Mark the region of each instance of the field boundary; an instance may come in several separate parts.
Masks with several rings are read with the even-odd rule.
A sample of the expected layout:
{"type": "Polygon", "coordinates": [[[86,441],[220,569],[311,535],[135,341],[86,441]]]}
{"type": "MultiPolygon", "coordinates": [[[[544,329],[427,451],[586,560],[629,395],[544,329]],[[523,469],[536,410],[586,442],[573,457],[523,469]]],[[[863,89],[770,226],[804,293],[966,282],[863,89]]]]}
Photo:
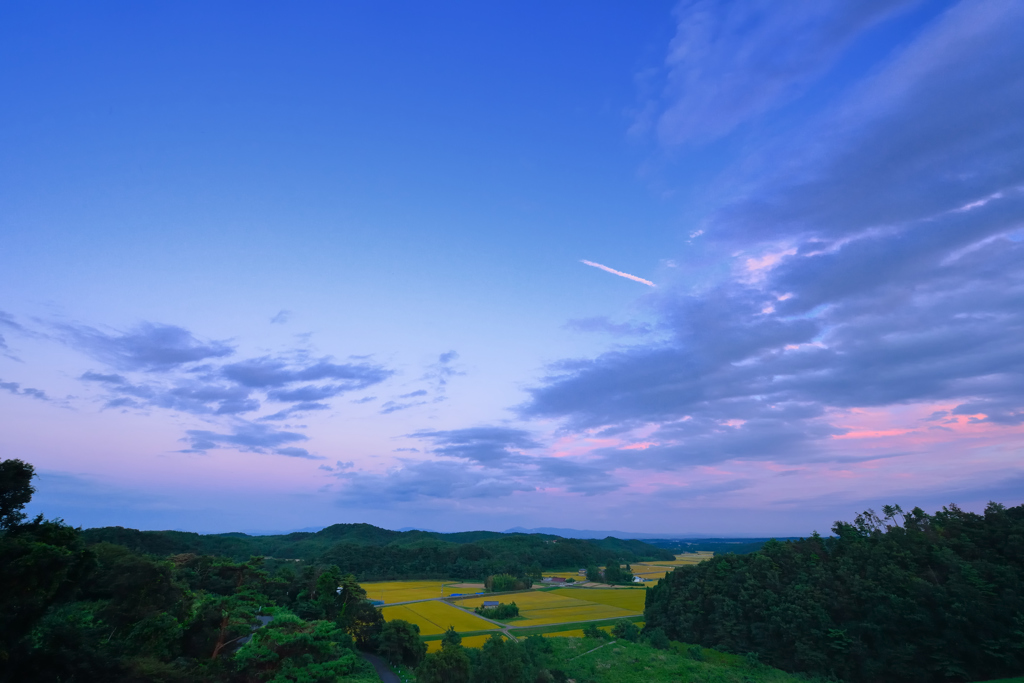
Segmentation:
{"type": "Polygon", "coordinates": [[[534,635],[540,635],[580,629],[590,625],[602,626],[613,625],[623,619],[635,623],[639,621],[644,621],[644,616],[640,614],[632,617],[607,618],[605,619],[573,622],[564,622],[556,624],[550,624],[531,627],[513,628],[507,629],[518,637],[526,637],[534,635]]]}

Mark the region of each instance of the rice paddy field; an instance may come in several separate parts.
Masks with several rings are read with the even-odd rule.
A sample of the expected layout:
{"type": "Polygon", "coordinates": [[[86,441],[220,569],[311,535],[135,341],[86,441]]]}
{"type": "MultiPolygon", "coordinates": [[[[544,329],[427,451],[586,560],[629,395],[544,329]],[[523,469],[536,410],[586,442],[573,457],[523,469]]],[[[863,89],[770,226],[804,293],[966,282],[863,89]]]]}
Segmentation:
{"type": "Polygon", "coordinates": [[[585,580],[585,576],[580,575],[577,571],[568,571],[564,572],[543,572],[542,577],[551,577],[572,578],[579,581],[585,580]]]}
{"type": "Polygon", "coordinates": [[[550,592],[553,594],[620,608],[637,613],[643,612],[645,606],[646,590],[640,589],[561,589],[550,592]]]}
{"type": "Polygon", "coordinates": [[[447,597],[454,593],[471,593],[477,589],[469,587],[459,587],[451,582],[439,581],[389,581],[385,582],[364,583],[359,585],[367,592],[367,598],[374,600],[380,600],[387,604],[391,604],[416,600],[447,597]]]}
{"type": "MultiPolygon", "coordinates": [[[[462,638],[462,646],[469,648],[481,648],[487,640],[491,638],[491,635],[476,635],[474,636],[467,636],[462,638]]],[[[440,651],[442,644],[442,640],[438,639],[436,640],[427,641],[427,653],[440,651]]],[[[503,635],[502,639],[506,639],[503,635]]]]}
{"type": "Polygon", "coordinates": [[[460,632],[490,630],[497,628],[494,624],[439,600],[387,607],[382,608],[382,613],[386,621],[400,619],[419,625],[421,635],[434,635],[444,633],[450,626],[460,632]]]}
{"type": "Polygon", "coordinates": [[[657,580],[662,578],[676,567],[653,566],[645,564],[635,564],[631,566],[633,574],[649,580],[657,580]]]}
{"type": "MultiPolygon", "coordinates": [[[[612,599],[602,594],[618,592],[610,589],[602,591],[598,589],[564,589],[547,592],[530,592],[501,597],[501,602],[515,602],[520,610],[520,618],[513,621],[517,628],[538,625],[575,622],[636,616],[644,608],[641,601],[639,609],[629,609],[581,598],[592,592],[605,599],[612,599]]],[[[479,606],[485,598],[481,597],[457,601],[460,606],[471,608],[479,606]]],[[[622,591],[623,593],[636,592],[643,599],[644,591],[622,591]]]]}
{"type": "Polygon", "coordinates": [[[692,553],[687,553],[676,555],[674,560],[668,561],[651,561],[644,564],[648,565],[674,567],[700,563],[713,557],[714,553],[710,551],[699,551],[692,553]]]}

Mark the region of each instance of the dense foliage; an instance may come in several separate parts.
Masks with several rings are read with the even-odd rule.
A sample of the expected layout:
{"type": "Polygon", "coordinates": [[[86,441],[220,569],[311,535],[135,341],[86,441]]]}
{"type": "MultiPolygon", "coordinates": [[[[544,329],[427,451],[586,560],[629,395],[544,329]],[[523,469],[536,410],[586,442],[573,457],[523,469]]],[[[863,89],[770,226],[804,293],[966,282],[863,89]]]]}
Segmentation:
{"type": "Polygon", "coordinates": [[[671,638],[736,653],[754,653],[760,660],[786,670],[836,676],[847,681],[936,681],[985,680],[1024,672],[1024,506],[1007,509],[993,502],[981,516],[952,506],[930,516],[918,508],[904,515],[898,506],[885,506],[883,520],[870,510],[851,523],[836,522],[833,538],[814,537],[790,542],[769,541],[759,552],[748,555],[724,555],[698,565],[678,568],[647,593],[646,629],[660,628],[671,638]]]}
{"type": "Polygon", "coordinates": [[[488,576],[485,581],[485,589],[490,592],[502,592],[524,590],[532,587],[532,579],[529,577],[517,576],[510,573],[504,573],[488,576]]]}
{"type": "Polygon", "coordinates": [[[747,657],[741,657],[668,643],[661,631],[655,632],[656,644],[647,636],[637,636],[635,625],[616,625],[627,637],[612,640],[613,636],[599,630],[597,638],[548,638],[533,636],[515,642],[494,634],[481,649],[462,648],[458,634],[446,633],[440,650],[427,655],[415,672],[418,683],[547,683],[573,681],[582,683],[675,683],[682,681],[697,681],[721,683],[796,683],[797,679],[747,657]]]}
{"type": "Polygon", "coordinates": [[[474,612],[486,618],[499,621],[506,621],[520,617],[518,605],[514,601],[510,603],[500,603],[495,607],[486,608],[482,606],[476,607],[474,612]]]}
{"type": "Polygon", "coordinates": [[[603,572],[603,582],[611,584],[625,584],[632,583],[633,579],[632,569],[628,563],[623,569],[617,562],[607,564],[603,572]]]}
{"type": "MultiPolygon", "coordinates": [[[[740,539],[709,538],[705,539],[645,539],[645,543],[676,553],[690,553],[702,551],[708,551],[717,554],[746,554],[755,552],[771,539],[767,538],[746,538],[740,539]]],[[[798,540],[794,538],[780,538],[774,540],[798,540]]]]}
{"type": "Polygon", "coordinates": [[[27,519],[23,509],[33,495],[33,466],[18,460],[0,460],[0,681],[102,681],[116,683],[140,681],[257,682],[354,680],[374,676],[356,650],[380,651],[412,666],[423,660],[425,646],[415,626],[396,621],[386,625],[357,582],[371,578],[490,577],[496,588],[524,589],[545,568],[574,568],[598,561],[665,556],[666,552],[637,542],[610,540],[591,542],[523,534],[394,532],[367,525],[336,525],[316,533],[263,537],[232,534],[205,536],[180,532],[142,532],[119,527],[82,531],[57,520],[27,519]]]}
{"type": "Polygon", "coordinates": [[[356,652],[356,644],[372,648],[377,644],[384,622],[354,578],[334,566],[310,564],[297,569],[284,563],[272,574],[259,556],[243,562],[194,554],[180,554],[164,558],[138,553],[122,546],[104,542],[86,545],[80,532],[58,520],[26,519],[21,510],[31,497],[32,466],[18,460],[6,460],[0,464],[0,681],[24,683],[61,681],[148,682],[221,682],[374,680],[372,669],[356,652]]]}

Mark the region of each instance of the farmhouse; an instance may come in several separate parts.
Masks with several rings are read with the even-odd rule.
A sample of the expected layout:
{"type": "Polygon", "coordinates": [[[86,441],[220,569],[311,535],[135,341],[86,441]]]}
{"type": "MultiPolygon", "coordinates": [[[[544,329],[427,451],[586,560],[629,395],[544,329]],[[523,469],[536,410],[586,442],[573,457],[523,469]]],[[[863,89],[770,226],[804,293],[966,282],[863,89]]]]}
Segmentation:
{"type": "Polygon", "coordinates": [[[499,607],[499,601],[484,601],[482,607],[485,609],[491,609],[499,607]]]}
{"type": "Polygon", "coordinates": [[[542,581],[546,583],[559,584],[566,584],[566,579],[562,577],[545,577],[542,581]]]}

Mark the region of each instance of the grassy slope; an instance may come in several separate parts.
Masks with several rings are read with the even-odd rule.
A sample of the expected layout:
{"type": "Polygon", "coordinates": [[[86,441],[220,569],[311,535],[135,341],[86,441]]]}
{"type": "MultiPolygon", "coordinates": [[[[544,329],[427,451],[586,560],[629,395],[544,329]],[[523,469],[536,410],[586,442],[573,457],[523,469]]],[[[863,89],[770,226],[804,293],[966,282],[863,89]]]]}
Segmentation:
{"type": "Polygon", "coordinates": [[[552,640],[559,667],[572,679],[600,683],[651,683],[685,681],[701,681],[705,683],[793,683],[806,680],[763,665],[751,666],[744,657],[730,655],[710,650],[703,650],[705,661],[696,661],[687,654],[687,646],[674,642],[672,650],[660,651],[646,645],[618,641],[591,652],[587,652],[607,641],[567,638],[552,640]]]}
{"type": "MultiPolygon", "coordinates": [[[[540,635],[564,631],[582,629],[590,625],[605,626],[612,626],[623,618],[612,618],[597,620],[576,622],[565,624],[547,625],[519,628],[511,627],[508,631],[518,638],[524,638],[533,635],[540,635]]],[[[643,615],[625,618],[635,623],[644,621],[643,615]]]]}

